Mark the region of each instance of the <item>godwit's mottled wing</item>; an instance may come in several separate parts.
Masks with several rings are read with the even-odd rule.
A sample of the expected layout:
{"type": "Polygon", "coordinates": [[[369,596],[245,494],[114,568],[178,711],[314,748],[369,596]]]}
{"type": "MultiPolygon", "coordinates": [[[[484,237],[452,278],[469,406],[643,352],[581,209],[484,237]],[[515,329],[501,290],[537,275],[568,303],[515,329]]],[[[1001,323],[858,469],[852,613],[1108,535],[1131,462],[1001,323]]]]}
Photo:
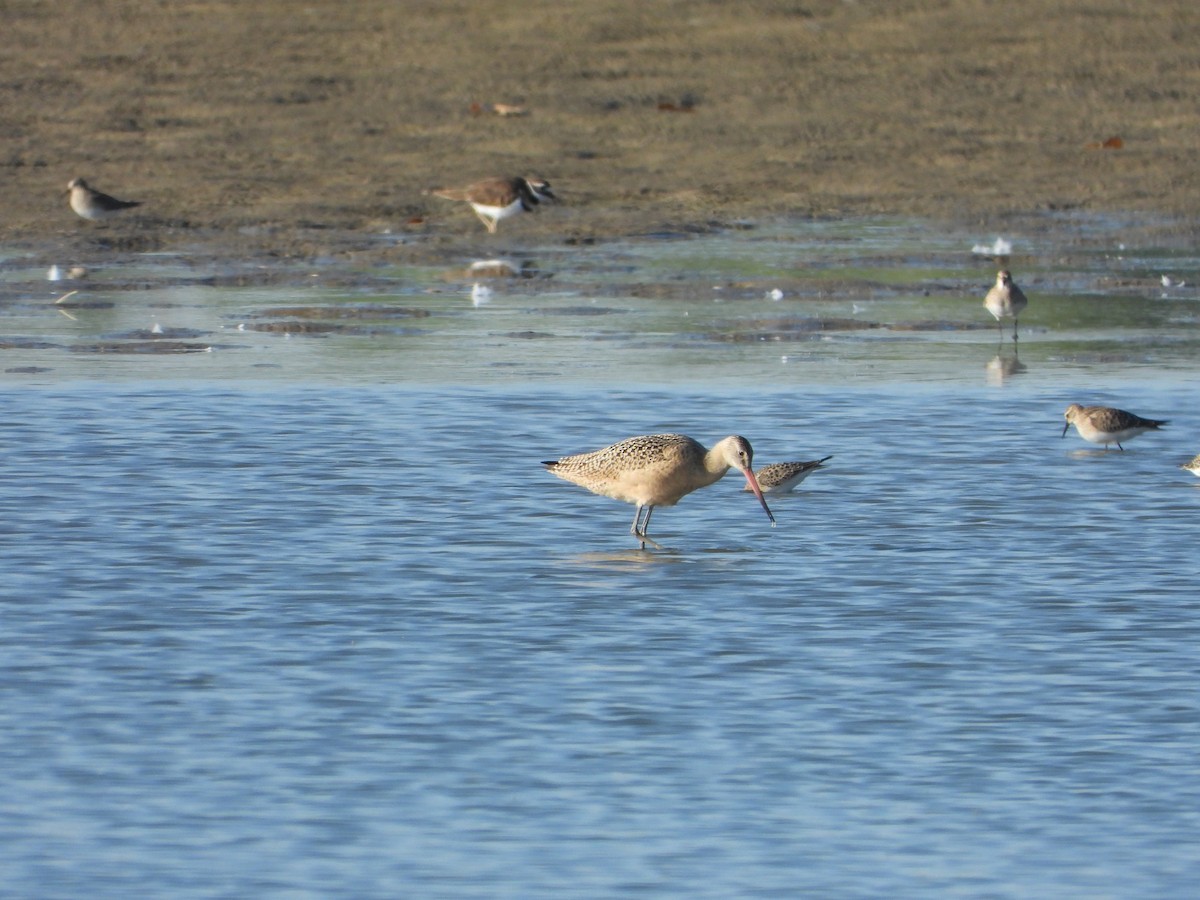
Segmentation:
{"type": "Polygon", "coordinates": [[[642,505],[672,505],[679,497],[672,496],[687,473],[703,466],[704,448],[691,438],[681,434],[655,434],[630,438],[593,452],[572,455],[543,463],[555,475],[598,494],[642,505]]]}

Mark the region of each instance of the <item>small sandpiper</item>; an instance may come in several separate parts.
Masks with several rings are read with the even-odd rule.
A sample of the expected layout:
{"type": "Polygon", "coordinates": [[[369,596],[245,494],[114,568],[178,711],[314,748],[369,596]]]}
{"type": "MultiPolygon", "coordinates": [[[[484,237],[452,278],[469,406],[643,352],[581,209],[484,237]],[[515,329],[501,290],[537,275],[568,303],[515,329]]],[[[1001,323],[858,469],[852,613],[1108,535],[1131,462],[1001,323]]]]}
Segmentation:
{"type": "Polygon", "coordinates": [[[1009,271],[1001,269],[998,273],[995,285],[989,290],[983,302],[984,306],[997,320],[1001,341],[1003,337],[1002,319],[1011,317],[1014,321],[1013,334],[1014,343],[1018,340],[1017,333],[1017,321],[1020,314],[1028,305],[1028,300],[1022,291],[1013,281],[1009,271]]]}
{"type": "MultiPolygon", "coordinates": [[[[768,465],[758,470],[756,476],[763,494],[784,494],[789,493],[833,456],[828,456],[819,460],[800,462],[787,462],[768,465]]],[[[745,490],[750,491],[750,486],[746,485],[745,490]]]]}
{"type": "Polygon", "coordinates": [[[1074,424],[1080,437],[1092,443],[1108,445],[1114,443],[1123,451],[1121,441],[1127,441],[1149,430],[1154,430],[1168,424],[1168,420],[1158,420],[1146,419],[1123,410],[1100,406],[1083,407],[1077,404],[1070,404],[1064,412],[1066,422],[1062,434],[1064,438],[1070,426],[1074,424]]]}
{"type": "Polygon", "coordinates": [[[124,210],[141,205],[141,201],[127,201],[118,199],[94,189],[82,178],[75,178],[69,182],[67,192],[70,196],[70,207],[80,216],[89,220],[102,220],[113,216],[124,210]]]}
{"type": "Polygon", "coordinates": [[[542,200],[557,200],[548,182],[541,178],[531,177],[490,178],[459,189],[442,189],[433,191],[433,195],[448,199],[468,202],[490,233],[495,233],[499,221],[522,212],[532,211],[542,200]]]}
{"type": "Polygon", "coordinates": [[[1181,469],[1188,471],[1200,477],[1200,455],[1198,455],[1190,461],[1180,466],[1181,469]]]}

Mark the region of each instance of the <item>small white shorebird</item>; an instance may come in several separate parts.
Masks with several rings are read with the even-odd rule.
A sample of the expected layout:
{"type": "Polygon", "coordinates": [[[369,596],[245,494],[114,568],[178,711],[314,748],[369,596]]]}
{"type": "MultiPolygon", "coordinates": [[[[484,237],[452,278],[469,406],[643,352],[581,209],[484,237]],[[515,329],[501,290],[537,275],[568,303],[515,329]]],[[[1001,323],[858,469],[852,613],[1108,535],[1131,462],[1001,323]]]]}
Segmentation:
{"type": "Polygon", "coordinates": [[[468,202],[490,233],[496,233],[498,221],[523,212],[532,211],[542,200],[557,200],[548,182],[542,179],[531,177],[489,178],[463,188],[434,190],[433,195],[447,199],[468,202]]]}
{"type": "Polygon", "coordinates": [[[100,220],[112,217],[124,210],[141,205],[141,201],[127,201],[118,199],[94,189],[83,178],[73,178],[68,185],[67,192],[70,196],[69,203],[72,210],[82,217],[89,220],[100,220]]]}
{"type": "Polygon", "coordinates": [[[1064,438],[1070,426],[1074,424],[1080,437],[1087,441],[1106,446],[1115,443],[1123,452],[1122,441],[1127,441],[1149,430],[1155,430],[1167,424],[1169,420],[1158,420],[1146,419],[1123,410],[1100,406],[1083,407],[1078,404],[1070,404],[1064,412],[1066,422],[1062,434],[1064,438]]]}
{"type": "Polygon", "coordinates": [[[542,462],[553,474],[601,495],[637,505],[635,517],[630,530],[644,550],[647,542],[654,544],[646,535],[653,508],[657,506],[674,506],[684,495],[717,482],[731,467],[741,471],[773,524],[774,519],[752,470],[752,449],[745,437],[730,435],[708,449],[687,435],[668,433],[632,437],[596,451],[542,462]]]}
{"type": "MultiPolygon", "coordinates": [[[[819,460],[800,462],[788,462],[772,464],[759,469],[756,473],[756,477],[763,494],[784,494],[789,493],[833,456],[828,456],[819,460]]],[[[748,484],[743,490],[750,491],[748,484]]]]}
{"type": "Polygon", "coordinates": [[[1200,477],[1200,455],[1198,455],[1187,463],[1180,466],[1181,469],[1188,471],[1200,477]]]}
{"type": "Polygon", "coordinates": [[[998,273],[995,285],[989,290],[983,302],[984,306],[997,320],[1001,341],[1003,337],[1002,318],[1012,318],[1014,322],[1013,333],[1014,343],[1018,340],[1017,333],[1018,317],[1028,304],[1028,300],[1021,290],[1013,281],[1009,271],[1001,269],[998,273]]]}

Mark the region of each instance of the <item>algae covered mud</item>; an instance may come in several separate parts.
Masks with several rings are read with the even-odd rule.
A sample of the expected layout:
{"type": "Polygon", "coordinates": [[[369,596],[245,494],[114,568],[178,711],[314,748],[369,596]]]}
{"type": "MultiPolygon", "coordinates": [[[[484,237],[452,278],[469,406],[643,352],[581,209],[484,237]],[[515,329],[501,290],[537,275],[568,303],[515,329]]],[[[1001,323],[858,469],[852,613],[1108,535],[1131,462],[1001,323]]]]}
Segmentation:
{"type": "Polygon", "coordinates": [[[519,247],[506,257],[475,262],[445,246],[424,249],[395,238],[373,259],[351,266],[339,258],[294,262],[113,254],[108,262],[81,268],[74,257],[12,256],[4,264],[0,323],[6,381],[46,383],[98,378],[450,384],[567,383],[625,386],[675,384],[749,385],[998,379],[1014,376],[1049,383],[1087,371],[1110,372],[1114,380],[1191,376],[1199,358],[1197,252],[1182,242],[1142,246],[1125,241],[1145,234],[1122,220],[1059,217],[1028,233],[1011,233],[998,242],[1031,304],[1021,317],[1021,341],[1012,342],[1010,326],[1001,335],[982,301],[999,265],[996,238],[898,220],[778,222],[702,235],[664,235],[575,247],[519,247]]]}

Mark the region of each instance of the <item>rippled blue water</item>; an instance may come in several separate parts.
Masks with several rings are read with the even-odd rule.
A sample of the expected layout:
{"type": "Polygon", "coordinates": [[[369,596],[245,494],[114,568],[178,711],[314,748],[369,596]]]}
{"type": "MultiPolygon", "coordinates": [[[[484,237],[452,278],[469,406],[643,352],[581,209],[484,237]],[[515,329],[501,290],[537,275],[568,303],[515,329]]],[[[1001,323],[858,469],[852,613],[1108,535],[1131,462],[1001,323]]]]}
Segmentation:
{"type": "MultiPolygon", "coordinates": [[[[997,384],[992,331],[869,338],[836,353],[856,359],[882,347],[875,374],[822,381],[762,343],[720,343],[658,380],[555,378],[580,345],[574,334],[533,341],[490,326],[465,335],[475,373],[504,358],[496,382],[427,384],[381,374],[321,376],[338,343],[402,351],[410,336],[272,337],[262,379],[195,375],[223,354],[117,360],[69,358],[67,374],[13,375],[0,392],[5,476],[0,482],[0,761],[0,869],[13,896],[613,897],[1188,896],[1199,874],[1200,586],[1195,557],[1200,480],[1174,467],[1200,450],[1196,371],[1174,356],[1172,333],[1121,340],[1119,360],[1087,340],[1064,349],[1048,323],[1024,339],[1025,370],[997,384]],[[835,456],[793,495],[774,499],[775,529],[733,476],[654,515],[662,552],[638,552],[627,531],[634,510],[547,476],[537,461],[655,430],[682,430],[708,442],[735,431],[752,438],[759,462],[835,456]],[[1062,409],[1073,400],[1115,403],[1173,423],[1108,454],[1061,433],[1062,409]]],[[[618,328],[600,339],[618,356],[656,338],[618,328]]],[[[690,337],[662,337],[688,356],[690,337]]]]}

